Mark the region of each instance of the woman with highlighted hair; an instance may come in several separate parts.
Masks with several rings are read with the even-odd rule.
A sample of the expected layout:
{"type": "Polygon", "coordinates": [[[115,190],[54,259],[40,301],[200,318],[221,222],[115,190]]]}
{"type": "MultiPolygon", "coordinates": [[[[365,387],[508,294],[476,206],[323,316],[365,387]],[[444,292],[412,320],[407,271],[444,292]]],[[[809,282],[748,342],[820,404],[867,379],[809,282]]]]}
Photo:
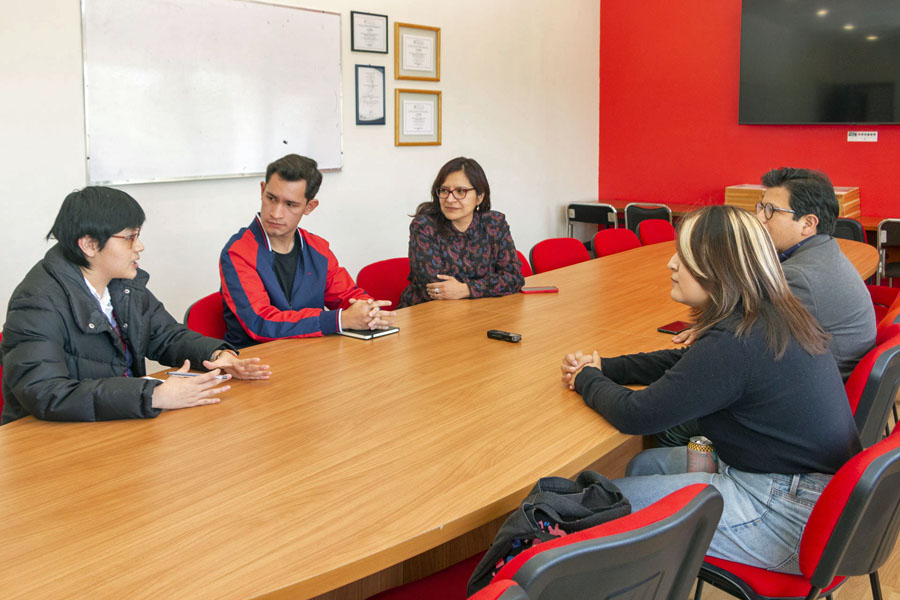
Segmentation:
{"type": "Polygon", "coordinates": [[[752,213],[730,206],[710,206],[685,216],[679,226],[675,253],[669,261],[672,299],[691,307],[698,338],[691,347],[601,359],[598,354],[571,353],[562,359],[563,382],[583,396],[585,402],[621,431],[630,434],[652,434],[695,418],[719,455],[715,472],[687,472],[687,447],[649,449],[636,456],[628,466],[626,477],[615,481],[637,511],[679,488],[695,483],[710,483],[724,497],[724,511],[708,555],[775,571],[798,574],[799,541],[810,512],[831,476],[862,448],[835,361],[828,349],[829,337],[789,290],[769,234],[752,213]],[[630,390],[626,384],[646,384],[644,389],[630,390]]]}

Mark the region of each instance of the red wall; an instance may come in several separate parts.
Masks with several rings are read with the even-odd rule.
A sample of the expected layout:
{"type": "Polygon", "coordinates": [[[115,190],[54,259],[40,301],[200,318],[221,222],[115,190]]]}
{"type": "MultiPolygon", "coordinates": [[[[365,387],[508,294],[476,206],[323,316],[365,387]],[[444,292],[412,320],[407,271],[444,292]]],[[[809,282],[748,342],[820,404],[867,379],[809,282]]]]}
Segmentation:
{"type": "Polygon", "coordinates": [[[741,2],[737,0],[601,0],[599,143],[599,197],[603,199],[695,203],[722,203],[725,185],[759,182],[760,176],[772,167],[789,166],[814,168],[828,173],[836,186],[859,186],[862,215],[900,217],[900,125],[858,126],[770,126],[738,125],[738,105],[741,2]],[[878,143],[847,143],[847,130],[878,130],[878,143]]]}

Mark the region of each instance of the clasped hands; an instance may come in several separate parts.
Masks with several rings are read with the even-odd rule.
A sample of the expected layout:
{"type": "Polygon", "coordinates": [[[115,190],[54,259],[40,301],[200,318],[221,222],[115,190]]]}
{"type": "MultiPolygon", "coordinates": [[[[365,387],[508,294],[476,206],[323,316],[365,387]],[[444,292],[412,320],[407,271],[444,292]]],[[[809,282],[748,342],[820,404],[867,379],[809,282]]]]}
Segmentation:
{"type": "Polygon", "coordinates": [[[383,311],[380,307],[389,306],[392,302],[386,300],[362,299],[350,298],[349,302],[350,306],[341,312],[341,328],[346,329],[386,329],[394,323],[388,317],[397,316],[395,311],[383,311]]]}
{"type": "Polygon", "coordinates": [[[439,274],[435,276],[442,281],[427,283],[426,290],[430,299],[435,300],[450,300],[466,298],[470,296],[470,290],[468,284],[464,283],[449,275],[439,274]]]}
{"type": "Polygon", "coordinates": [[[574,380],[584,367],[591,366],[601,369],[601,358],[596,350],[591,354],[585,354],[578,350],[577,352],[566,355],[563,359],[561,367],[562,377],[562,381],[570,390],[574,390],[574,380]]]}

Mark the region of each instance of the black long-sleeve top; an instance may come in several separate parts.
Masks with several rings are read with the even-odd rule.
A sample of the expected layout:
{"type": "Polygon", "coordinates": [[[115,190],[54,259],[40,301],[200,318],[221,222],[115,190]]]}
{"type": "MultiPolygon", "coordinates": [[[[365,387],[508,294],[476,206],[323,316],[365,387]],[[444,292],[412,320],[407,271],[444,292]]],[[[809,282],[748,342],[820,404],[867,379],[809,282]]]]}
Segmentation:
{"type": "Polygon", "coordinates": [[[746,337],[737,338],[733,332],[737,319],[730,319],[708,330],[690,347],[602,359],[600,369],[587,366],[577,377],[574,386],[588,404],[622,432],[632,434],[652,434],[692,419],[698,419],[701,428],[725,463],[743,471],[763,473],[834,473],[851,457],[862,449],[838,369],[830,352],[816,357],[807,353],[792,341],[783,357],[778,361],[766,347],[762,325],[758,322],[746,337]],[[646,384],[642,390],[626,389],[625,384],[646,384]]]}

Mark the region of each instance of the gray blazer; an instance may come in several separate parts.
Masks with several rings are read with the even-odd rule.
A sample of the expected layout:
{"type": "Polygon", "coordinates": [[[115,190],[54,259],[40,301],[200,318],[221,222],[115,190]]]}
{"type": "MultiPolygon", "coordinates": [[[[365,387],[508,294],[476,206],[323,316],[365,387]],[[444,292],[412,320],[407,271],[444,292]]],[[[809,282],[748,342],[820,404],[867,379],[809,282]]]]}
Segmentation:
{"type": "Polygon", "coordinates": [[[836,240],[828,235],[816,235],[797,249],[782,265],[785,276],[792,291],[819,322],[825,331],[832,335],[831,350],[838,365],[842,377],[846,380],[858,362],[875,344],[876,326],[873,305],[865,284],[857,271],[841,250],[836,240]]]}

